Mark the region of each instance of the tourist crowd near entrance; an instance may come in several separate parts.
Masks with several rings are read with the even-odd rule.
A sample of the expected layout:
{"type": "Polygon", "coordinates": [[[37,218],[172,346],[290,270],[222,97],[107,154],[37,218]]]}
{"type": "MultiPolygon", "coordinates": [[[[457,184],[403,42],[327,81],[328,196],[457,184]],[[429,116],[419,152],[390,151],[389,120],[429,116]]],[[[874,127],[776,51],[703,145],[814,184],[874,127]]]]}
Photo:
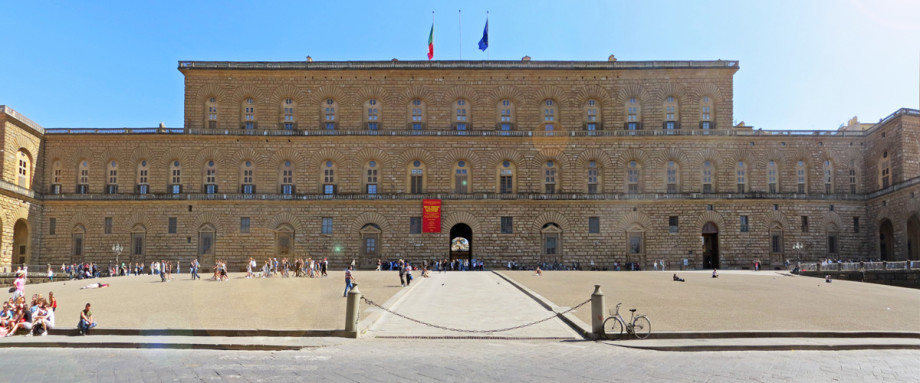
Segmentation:
{"type": "Polygon", "coordinates": [[[185,126],[114,130],[46,129],[6,106],[0,106],[0,124],[5,152],[0,185],[0,265],[127,262],[144,264],[165,257],[186,264],[197,257],[204,266],[223,258],[231,271],[243,270],[249,258],[328,259],[331,267],[375,268],[378,259],[481,260],[487,268],[521,265],[578,265],[612,269],[618,264],[650,269],[656,261],[687,268],[781,267],[788,261],[920,259],[920,111],[902,108],[875,124],[851,123],[835,131],[765,131],[733,121],[733,74],[740,69],[738,61],[618,61],[612,57],[607,61],[547,61],[317,62],[250,63],[182,61],[178,68],[185,79],[185,126]]]}

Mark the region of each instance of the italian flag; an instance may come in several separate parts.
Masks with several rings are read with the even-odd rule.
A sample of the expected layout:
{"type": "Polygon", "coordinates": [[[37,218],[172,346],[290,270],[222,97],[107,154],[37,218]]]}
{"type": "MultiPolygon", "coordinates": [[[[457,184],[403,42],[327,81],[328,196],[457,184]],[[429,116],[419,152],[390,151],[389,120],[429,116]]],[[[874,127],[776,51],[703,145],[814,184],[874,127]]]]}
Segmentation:
{"type": "Polygon", "coordinates": [[[434,54],[433,39],[433,24],[432,24],[428,40],[428,59],[430,60],[432,59],[434,54]]]}

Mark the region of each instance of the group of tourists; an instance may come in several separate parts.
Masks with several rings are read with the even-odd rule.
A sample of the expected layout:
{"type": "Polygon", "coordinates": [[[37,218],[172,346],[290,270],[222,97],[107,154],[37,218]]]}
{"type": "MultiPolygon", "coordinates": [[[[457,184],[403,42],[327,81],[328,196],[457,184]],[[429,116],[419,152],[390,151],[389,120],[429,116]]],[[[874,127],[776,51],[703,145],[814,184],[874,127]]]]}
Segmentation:
{"type": "Polygon", "coordinates": [[[34,294],[31,298],[31,302],[27,303],[24,290],[27,273],[27,269],[22,268],[17,271],[14,285],[11,289],[12,295],[8,300],[3,302],[2,311],[0,311],[0,336],[11,336],[20,330],[28,330],[28,337],[34,334],[47,335],[47,331],[55,327],[55,318],[54,313],[57,306],[57,301],[54,296],[53,292],[49,292],[48,297],[44,297],[40,294],[34,294]]]}
{"type": "Polygon", "coordinates": [[[298,258],[291,260],[287,258],[267,258],[262,264],[260,269],[257,261],[251,257],[247,263],[246,269],[247,273],[246,278],[265,278],[278,277],[287,278],[292,276],[297,277],[319,278],[328,276],[327,272],[328,268],[328,261],[325,257],[322,260],[310,258],[298,258]]]}

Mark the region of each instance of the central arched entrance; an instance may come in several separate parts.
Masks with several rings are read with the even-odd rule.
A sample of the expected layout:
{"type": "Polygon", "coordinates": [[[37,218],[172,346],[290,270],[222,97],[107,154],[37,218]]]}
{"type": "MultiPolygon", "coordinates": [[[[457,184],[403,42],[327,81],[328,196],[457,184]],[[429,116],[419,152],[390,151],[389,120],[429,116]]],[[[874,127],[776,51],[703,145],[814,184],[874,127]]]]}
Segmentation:
{"type": "Polygon", "coordinates": [[[450,257],[451,261],[458,259],[470,261],[472,260],[472,230],[468,225],[461,223],[453,226],[450,231],[450,257]]]}
{"type": "Polygon", "coordinates": [[[918,214],[914,214],[907,220],[907,247],[909,260],[920,260],[920,217],[918,214]]]}
{"type": "Polygon", "coordinates": [[[720,268],[720,262],[718,248],[718,227],[712,222],[708,222],[702,227],[703,249],[703,268],[706,269],[720,268]]]}
{"type": "Polygon", "coordinates": [[[893,242],[894,238],[892,221],[886,219],[881,223],[879,231],[879,257],[881,261],[887,261],[892,260],[893,254],[893,242]]]}

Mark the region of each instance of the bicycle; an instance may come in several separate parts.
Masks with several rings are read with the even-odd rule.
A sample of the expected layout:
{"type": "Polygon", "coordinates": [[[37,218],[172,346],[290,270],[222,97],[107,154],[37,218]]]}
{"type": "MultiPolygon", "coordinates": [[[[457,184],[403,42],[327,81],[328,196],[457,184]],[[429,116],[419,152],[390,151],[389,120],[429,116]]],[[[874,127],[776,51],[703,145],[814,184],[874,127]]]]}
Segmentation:
{"type": "Polygon", "coordinates": [[[634,335],[639,339],[645,339],[651,334],[651,324],[649,319],[644,315],[635,315],[636,309],[630,309],[631,315],[631,320],[627,323],[619,313],[619,308],[622,303],[618,303],[611,316],[606,319],[603,324],[603,335],[605,339],[612,340],[619,340],[622,336],[624,329],[629,333],[634,335]]]}

